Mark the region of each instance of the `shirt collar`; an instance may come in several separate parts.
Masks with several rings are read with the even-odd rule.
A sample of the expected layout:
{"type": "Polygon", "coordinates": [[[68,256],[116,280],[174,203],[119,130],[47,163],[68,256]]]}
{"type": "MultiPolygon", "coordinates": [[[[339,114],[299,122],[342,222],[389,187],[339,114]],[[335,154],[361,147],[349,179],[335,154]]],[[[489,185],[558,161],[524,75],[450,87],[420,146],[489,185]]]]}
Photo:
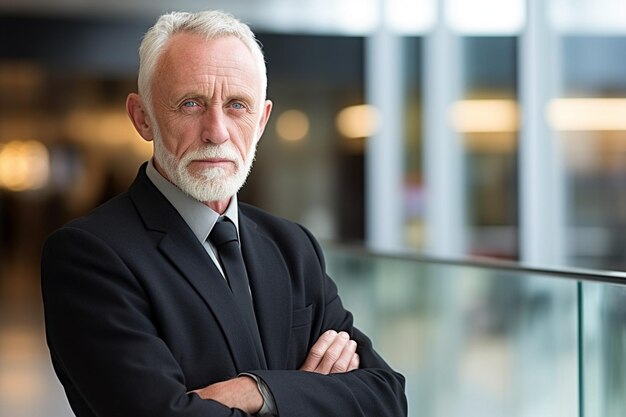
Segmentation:
{"type": "Polygon", "coordinates": [[[175,208],[200,242],[206,241],[215,223],[223,217],[227,218],[233,222],[239,235],[238,212],[238,203],[236,194],[232,197],[229,205],[223,216],[213,210],[201,202],[188,195],[161,175],[156,169],[152,159],[147,163],[146,173],[149,179],[155,186],[175,208]]]}

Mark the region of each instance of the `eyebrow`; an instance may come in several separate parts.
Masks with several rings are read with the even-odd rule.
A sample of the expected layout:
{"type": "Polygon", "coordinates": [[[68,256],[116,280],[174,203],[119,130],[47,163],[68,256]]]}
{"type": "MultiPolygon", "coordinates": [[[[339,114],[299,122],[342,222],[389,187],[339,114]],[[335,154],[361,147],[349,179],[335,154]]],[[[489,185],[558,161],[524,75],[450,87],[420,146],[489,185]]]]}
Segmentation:
{"type": "MultiPolygon", "coordinates": [[[[206,94],[195,91],[189,91],[182,94],[179,94],[175,100],[176,103],[180,103],[186,99],[197,98],[202,99],[203,101],[210,102],[212,98],[206,95],[206,94]]],[[[257,100],[254,99],[253,95],[242,92],[237,92],[237,93],[225,96],[224,101],[228,101],[237,100],[242,101],[248,103],[252,106],[255,105],[257,100]]]]}
{"type": "Polygon", "coordinates": [[[251,105],[252,106],[256,104],[256,101],[252,95],[246,94],[235,94],[229,97],[229,101],[233,100],[237,100],[245,102],[251,105]]]}

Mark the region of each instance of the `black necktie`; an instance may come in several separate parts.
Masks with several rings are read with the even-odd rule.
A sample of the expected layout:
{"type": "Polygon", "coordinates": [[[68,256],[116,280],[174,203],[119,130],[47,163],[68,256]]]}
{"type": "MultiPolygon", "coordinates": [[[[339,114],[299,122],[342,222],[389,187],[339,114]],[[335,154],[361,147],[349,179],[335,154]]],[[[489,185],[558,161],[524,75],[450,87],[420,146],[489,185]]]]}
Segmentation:
{"type": "Polygon", "coordinates": [[[261,365],[265,370],[266,366],[265,359],[252,302],[246,269],[241,250],[239,245],[237,231],[235,226],[229,219],[224,219],[215,224],[209,236],[210,240],[217,249],[223,270],[231,289],[236,306],[244,319],[246,323],[251,337],[255,344],[261,365]]]}

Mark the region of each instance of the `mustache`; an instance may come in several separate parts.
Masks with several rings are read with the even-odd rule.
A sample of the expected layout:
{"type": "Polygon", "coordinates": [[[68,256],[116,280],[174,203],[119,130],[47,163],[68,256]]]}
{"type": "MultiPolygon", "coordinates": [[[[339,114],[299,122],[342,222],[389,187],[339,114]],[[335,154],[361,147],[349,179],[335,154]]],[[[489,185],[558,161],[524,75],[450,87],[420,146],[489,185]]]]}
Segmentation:
{"type": "Polygon", "coordinates": [[[182,164],[187,165],[194,160],[201,159],[208,159],[213,158],[226,159],[232,161],[239,167],[243,162],[239,154],[232,144],[226,145],[207,145],[201,148],[187,152],[181,161],[182,164]]]}

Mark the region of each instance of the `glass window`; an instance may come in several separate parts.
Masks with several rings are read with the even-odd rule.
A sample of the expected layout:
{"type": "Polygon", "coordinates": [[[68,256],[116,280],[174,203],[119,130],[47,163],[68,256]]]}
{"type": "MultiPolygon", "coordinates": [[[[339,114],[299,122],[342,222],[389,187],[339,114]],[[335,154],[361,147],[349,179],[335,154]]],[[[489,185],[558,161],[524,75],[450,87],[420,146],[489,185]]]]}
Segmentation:
{"type": "Polygon", "coordinates": [[[564,162],[564,184],[566,228],[564,232],[567,240],[565,262],[570,265],[604,269],[624,269],[626,265],[626,252],[623,238],[626,222],[626,126],[624,119],[626,109],[626,60],[622,52],[626,46],[624,26],[626,22],[626,5],[617,1],[580,1],[562,0],[553,0],[551,17],[560,41],[560,95],[548,104],[547,115],[550,126],[557,134],[564,162]]]}

